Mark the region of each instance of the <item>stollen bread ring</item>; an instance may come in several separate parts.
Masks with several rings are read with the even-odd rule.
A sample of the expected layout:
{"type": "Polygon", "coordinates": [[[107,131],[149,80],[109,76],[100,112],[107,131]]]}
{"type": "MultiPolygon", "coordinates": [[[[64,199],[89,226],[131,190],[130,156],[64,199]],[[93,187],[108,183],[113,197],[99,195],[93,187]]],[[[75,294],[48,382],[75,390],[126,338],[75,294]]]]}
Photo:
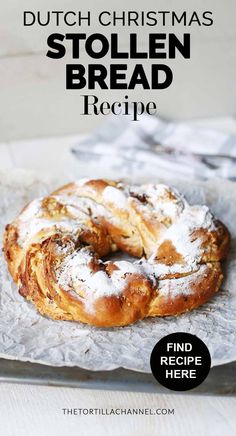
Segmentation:
{"type": "Polygon", "coordinates": [[[145,317],[175,315],[195,308],[204,303],[218,291],[223,279],[220,261],[225,258],[229,248],[230,236],[226,227],[214,218],[206,206],[191,205],[175,190],[163,184],[129,185],[122,182],[107,180],[82,180],[66,185],[44,198],[36,199],[26,206],[15,220],[6,226],[4,237],[4,251],[9,270],[14,280],[19,286],[21,295],[34,304],[40,313],[53,319],[77,321],[103,327],[127,325],[145,317]],[[133,262],[124,260],[107,260],[107,255],[120,250],[138,259],[133,262]]]}

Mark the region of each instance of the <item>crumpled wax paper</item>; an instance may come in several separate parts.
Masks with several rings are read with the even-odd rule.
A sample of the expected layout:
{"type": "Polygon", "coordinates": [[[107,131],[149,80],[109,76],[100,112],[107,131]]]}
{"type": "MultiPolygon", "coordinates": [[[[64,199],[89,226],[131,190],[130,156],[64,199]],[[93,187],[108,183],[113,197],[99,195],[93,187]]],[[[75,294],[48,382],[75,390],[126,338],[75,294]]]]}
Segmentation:
{"type": "MultiPolygon", "coordinates": [[[[159,339],[172,332],[183,331],[198,335],[208,345],[212,358],[212,365],[217,365],[236,360],[236,225],[236,186],[233,182],[218,180],[212,180],[208,182],[191,182],[171,180],[171,184],[180,189],[187,197],[191,203],[197,203],[208,204],[213,212],[228,226],[232,234],[232,245],[230,254],[225,264],[225,273],[226,277],[222,288],[210,302],[198,309],[178,317],[152,318],[141,321],[129,326],[117,328],[96,328],[78,323],[50,320],[38,314],[34,306],[18,294],[17,287],[11,279],[7,271],[7,267],[2,252],[0,264],[0,357],[41,363],[57,366],[76,366],[92,370],[109,370],[121,367],[144,372],[150,372],[149,359],[153,347],[159,339]]],[[[15,170],[9,173],[0,173],[0,226],[1,236],[5,225],[10,222],[27,202],[40,195],[44,195],[66,180],[43,180],[39,175],[21,170],[15,170]]]]}

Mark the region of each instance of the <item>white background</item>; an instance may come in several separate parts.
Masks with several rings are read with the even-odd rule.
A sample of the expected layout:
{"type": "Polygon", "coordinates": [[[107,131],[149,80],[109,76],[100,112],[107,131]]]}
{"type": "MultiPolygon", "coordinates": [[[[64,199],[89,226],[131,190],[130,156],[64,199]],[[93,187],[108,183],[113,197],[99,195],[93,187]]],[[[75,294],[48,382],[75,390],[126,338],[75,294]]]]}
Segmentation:
{"type": "MultiPolygon", "coordinates": [[[[181,38],[182,33],[191,31],[191,60],[183,59],[181,55],[169,63],[174,73],[173,83],[167,90],[157,91],[144,91],[140,88],[130,93],[131,99],[146,101],[153,100],[157,103],[159,115],[179,119],[218,116],[236,115],[236,88],[235,84],[236,70],[236,0],[221,0],[181,0],[177,2],[173,0],[118,0],[39,0],[7,0],[0,3],[0,93],[1,97],[0,114],[0,141],[32,137],[88,132],[103,121],[104,117],[80,116],[82,109],[81,91],[73,90],[65,91],[65,59],[53,60],[46,57],[48,35],[56,31],[60,33],[81,31],[88,34],[98,31],[108,35],[111,31],[118,31],[122,49],[127,49],[127,34],[137,31],[142,51],[147,47],[147,32],[174,32],[181,38]],[[119,12],[127,9],[132,10],[175,10],[180,16],[182,11],[187,10],[189,18],[194,10],[200,13],[205,10],[213,11],[214,25],[210,27],[200,26],[193,24],[190,28],[179,25],[175,27],[146,27],[116,28],[92,26],[89,28],[63,27],[59,29],[52,25],[45,27],[33,26],[23,28],[23,10],[43,11],[52,10],[77,10],[85,11],[89,9],[94,18],[102,10],[115,10],[119,12]]],[[[124,98],[125,91],[96,91],[97,97],[111,101],[124,98]]],[[[81,61],[86,63],[88,60],[83,53],[81,61]]],[[[73,62],[69,53],[66,62],[73,62]]],[[[135,63],[130,62],[130,71],[135,63]]]]}

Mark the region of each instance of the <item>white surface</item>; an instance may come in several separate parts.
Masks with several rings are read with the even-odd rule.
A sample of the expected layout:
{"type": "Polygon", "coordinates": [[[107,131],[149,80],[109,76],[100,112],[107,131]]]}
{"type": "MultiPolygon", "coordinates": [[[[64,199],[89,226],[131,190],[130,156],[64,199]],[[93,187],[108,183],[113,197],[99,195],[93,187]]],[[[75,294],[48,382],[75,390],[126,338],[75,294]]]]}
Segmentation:
{"type": "Polygon", "coordinates": [[[4,383],[0,385],[1,404],[0,408],[1,434],[5,436],[82,436],[87,435],[106,436],[149,436],[153,435],[166,436],[223,436],[235,436],[235,415],[236,399],[215,397],[199,397],[176,395],[163,395],[140,393],[86,390],[63,388],[56,388],[8,384],[4,383]],[[62,408],[82,408],[166,408],[175,409],[175,414],[167,416],[89,416],[63,416],[62,408]]]}
{"type": "MultiPolygon", "coordinates": [[[[197,397],[171,394],[167,395],[121,392],[83,390],[79,389],[32,386],[0,383],[0,414],[1,432],[6,436],[63,436],[68,434],[72,436],[82,435],[105,435],[120,436],[127,435],[134,436],[138,435],[145,436],[156,434],[163,436],[210,436],[235,435],[235,415],[236,399],[223,397],[197,397]],[[155,407],[164,407],[175,408],[175,416],[125,416],[120,417],[104,416],[93,417],[63,416],[61,410],[64,406],[70,408],[91,407],[103,408],[116,407],[148,408],[155,407]]],[[[64,159],[68,154],[69,144],[76,140],[75,136],[60,139],[61,149],[65,150],[66,156],[57,153],[57,161],[51,151],[59,145],[58,139],[51,139],[51,148],[47,139],[41,141],[37,140],[31,142],[30,148],[28,142],[0,144],[0,164],[4,169],[22,165],[43,171],[56,174],[66,166],[64,159]],[[34,147],[35,153],[31,153],[34,147]]],[[[235,125],[231,119],[210,121],[211,127],[220,127],[227,131],[236,132],[235,125]]]]}

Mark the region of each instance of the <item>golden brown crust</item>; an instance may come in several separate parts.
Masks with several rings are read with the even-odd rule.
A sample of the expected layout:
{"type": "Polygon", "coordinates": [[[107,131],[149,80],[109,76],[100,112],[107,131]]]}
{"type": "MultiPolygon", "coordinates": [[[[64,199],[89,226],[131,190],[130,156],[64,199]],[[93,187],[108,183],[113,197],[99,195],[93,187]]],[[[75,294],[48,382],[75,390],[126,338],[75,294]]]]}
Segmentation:
{"type": "Polygon", "coordinates": [[[34,304],[40,313],[54,319],[79,321],[97,326],[105,327],[126,325],[149,316],[159,316],[176,315],[195,308],[209,300],[218,291],[223,279],[220,261],[225,258],[229,249],[230,237],[228,230],[221,222],[214,219],[205,207],[189,206],[183,198],[169,188],[161,185],[152,185],[131,188],[119,182],[107,180],[91,180],[83,183],[71,183],[59,189],[46,198],[36,201],[25,207],[13,223],[7,225],[4,236],[4,252],[10,273],[19,286],[21,295],[34,304]],[[146,256],[139,263],[105,262],[99,259],[118,249],[137,257],[146,256]]]}
{"type": "Polygon", "coordinates": [[[223,280],[223,276],[220,263],[219,262],[204,264],[204,271],[201,271],[201,268],[196,272],[192,274],[190,282],[187,275],[185,281],[181,278],[177,278],[170,280],[166,280],[165,283],[162,283],[160,291],[157,297],[152,302],[149,312],[149,316],[157,316],[178,315],[184,312],[189,311],[207,302],[219,289],[223,280]],[[180,293],[173,298],[172,290],[178,286],[178,281],[180,282],[179,286],[182,286],[182,293],[180,293]],[[189,291],[191,287],[191,293],[189,291]]]}

